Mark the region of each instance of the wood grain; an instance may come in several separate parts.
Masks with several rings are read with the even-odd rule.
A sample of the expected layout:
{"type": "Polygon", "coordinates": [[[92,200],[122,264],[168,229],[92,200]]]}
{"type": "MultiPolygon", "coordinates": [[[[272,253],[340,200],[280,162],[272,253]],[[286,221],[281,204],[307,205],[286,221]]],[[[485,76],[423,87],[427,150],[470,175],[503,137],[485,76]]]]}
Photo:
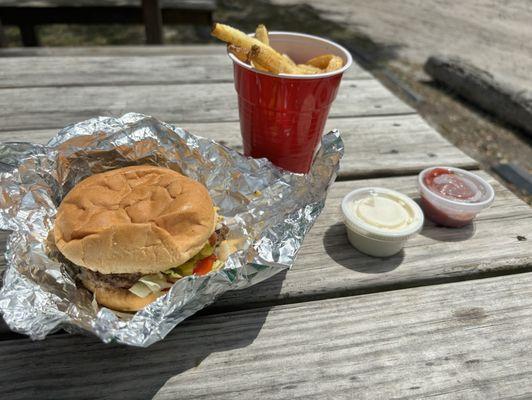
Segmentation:
{"type": "MultiPolygon", "coordinates": [[[[45,7],[120,7],[126,6],[141,7],[141,0],[78,0],[74,2],[70,0],[0,0],[0,6],[9,7],[34,7],[36,8],[45,7]]],[[[215,9],[215,3],[211,0],[160,0],[160,6],[164,8],[191,9],[189,8],[211,10],[215,9]]]]}
{"type": "MultiPolygon", "coordinates": [[[[332,118],[327,121],[326,130],[337,129],[341,131],[345,146],[345,152],[341,163],[339,176],[344,179],[401,175],[416,173],[432,165],[448,165],[470,169],[478,167],[478,163],[448,142],[436,132],[419,116],[413,115],[379,116],[360,118],[332,118]]],[[[219,123],[188,123],[183,126],[192,133],[219,141],[242,152],[242,143],[239,122],[221,122],[219,123]]],[[[0,131],[0,141],[28,141],[45,144],[57,132],[54,128],[47,130],[21,131],[0,131]]]]}
{"type": "MultiPolygon", "coordinates": [[[[0,130],[12,130],[56,128],[99,115],[117,115],[134,111],[152,115],[167,122],[203,122],[238,121],[237,96],[232,83],[210,83],[200,84],[119,86],[22,88],[0,89],[0,130]]],[[[414,113],[412,109],[388,92],[377,80],[346,81],[342,82],[337,98],[332,107],[330,115],[336,117],[347,117],[414,113]]]]}
{"type": "Polygon", "coordinates": [[[226,54],[226,48],[222,45],[207,44],[201,45],[153,45],[149,46],[129,45],[115,45],[97,46],[75,47],[51,47],[29,48],[20,47],[14,48],[6,48],[0,49],[0,58],[11,57],[82,57],[105,56],[121,57],[140,56],[149,57],[165,55],[195,55],[226,54]]]}
{"type": "MultiPolygon", "coordinates": [[[[227,55],[218,51],[211,53],[206,49],[203,55],[191,55],[176,52],[172,55],[147,57],[142,55],[125,57],[107,56],[88,57],[84,56],[62,57],[28,57],[20,58],[16,57],[4,58],[0,57],[0,88],[62,86],[132,85],[161,83],[170,84],[184,83],[233,82],[233,69],[231,61],[227,55]]],[[[371,75],[355,63],[344,75],[344,79],[372,79],[371,75]]]]}
{"type": "Polygon", "coordinates": [[[2,398],[24,399],[36,394],[57,400],[70,398],[187,399],[284,399],[288,398],[325,399],[425,398],[504,399],[531,398],[532,391],[529,378],[532,371],[532,330],[532,274],[521,274],[516,276],[502,277],[276,307],[197,318],[178,327],[164,340],[147,349],[137,349],[101,344],[94,338],[62,336],[51,337],[43,342],[20,340],[0,342],[0,357],[3,367],[0,371],[2,398]]]}
{"type": "Polygon", "coordinates": [[[532,270],[532,209],[486,174],[478,173],[493,185],[496,191],[496,198],[493,206],[480,214],[473,226],[460,229],[442,228],[427,220],[421,233],[407,242],[404,251],[387,259],[369,257],[352,248],[347,240],[340,209],[341,200],[348,192],[357,188],[372,186],[384,187],[400,191],[414,198],[418,196],[415,176],[407,177],[338,182],[333,185],[327,198],[326,207],[305,240],[293,268],[284,276],[277,276],[249,289],[227,293],[213,305],[213,309],[230,309],[248,307],[254,305],[304,301],[313,299],[381,291],[399,288],[470,279],[480,276],[504,274],[532,270]],[[528,239],[519,240],[518,235],[528,239]]]}
{"type": "Polygon", "coordinates": [[[407,242],[404,251],[395,256],[384,259],[366,256],[352,248],[347,241],[339,207],[342,197],[353,189],[368,186],[385,187],[400,191],[415,198],[417,193],[415,176],[341,182],[336,182],[331,188],[324,211],[306,238],[293,268],[286,274],[278,275],[249,289],[227,293],[211,307],[210,311],[253,307],[290,302],[294,302],[395,289],[399,288],[470,279],[481,276],[504,274],[532,270],[532,209],[484,173],[479,173],[493,185],[496,191],[496,198],[492,207],[480,214],[473,226],[460,229],[440,228],[427,220],[421,233],[407,242]],[[519,240],[517,236],[523,237],[528,240],[519,240]]]}

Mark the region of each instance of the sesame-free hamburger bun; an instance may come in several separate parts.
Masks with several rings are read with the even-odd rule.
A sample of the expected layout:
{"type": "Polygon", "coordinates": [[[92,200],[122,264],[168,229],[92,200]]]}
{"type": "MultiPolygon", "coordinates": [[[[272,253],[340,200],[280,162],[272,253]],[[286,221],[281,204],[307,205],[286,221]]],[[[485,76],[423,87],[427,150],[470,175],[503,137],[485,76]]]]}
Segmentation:
{"type": "Polygon", "coordinates": [[[163,271],[184,263],[200,251],[215,230],[215,210],[207,189],[200,183],[170,169],[144,165],[118,169],[90,176],[79,183],[68,193],[59,206],[54,229],[54,236],[57,248],[69,260],[77,265],[102,274],[148,274],[163,271]]]}

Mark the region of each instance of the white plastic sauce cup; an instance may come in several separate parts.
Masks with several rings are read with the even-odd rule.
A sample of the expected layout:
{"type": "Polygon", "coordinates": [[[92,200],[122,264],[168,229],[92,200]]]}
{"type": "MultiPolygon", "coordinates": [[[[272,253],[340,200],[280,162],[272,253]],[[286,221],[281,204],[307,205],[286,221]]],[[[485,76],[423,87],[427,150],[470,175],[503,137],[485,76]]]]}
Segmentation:
{"type": "Polygon", "coordinates": [[[355,189],[344,197],[341,205],[347,232],[348,239],[352,246],[366,254],[377,257],[386,257],[391,256],[401,251],[408,239],[416,235],[422,228],[424,220],[423,213],[417,203],[407,196],[399,192],[389,189],[374,187],[355,189]],[[410,222],[407,226],[394,230],[386,229],[369,224],[357,216],[354,211],[352,206],[354,202],[372,195],[377,195],[381,194],[398,201],[412,217],[410,222]]]}

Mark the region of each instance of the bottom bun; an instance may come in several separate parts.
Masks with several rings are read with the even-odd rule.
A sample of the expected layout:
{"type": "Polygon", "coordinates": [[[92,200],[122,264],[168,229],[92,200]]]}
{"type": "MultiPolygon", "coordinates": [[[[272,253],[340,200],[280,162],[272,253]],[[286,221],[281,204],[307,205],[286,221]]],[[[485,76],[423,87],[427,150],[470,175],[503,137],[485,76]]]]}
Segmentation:
{"type": "Polygon", "coordinates": [[[153,293],[145,297],[139,297],[128,290],[122,288],[112,289],[99,287],[95,287],[90,280],[82,280],[83,285],[93,293],[98,304],[117,311],[130,312],[139,311],[149,304],[156,300],[159,296],[153,293]]]}

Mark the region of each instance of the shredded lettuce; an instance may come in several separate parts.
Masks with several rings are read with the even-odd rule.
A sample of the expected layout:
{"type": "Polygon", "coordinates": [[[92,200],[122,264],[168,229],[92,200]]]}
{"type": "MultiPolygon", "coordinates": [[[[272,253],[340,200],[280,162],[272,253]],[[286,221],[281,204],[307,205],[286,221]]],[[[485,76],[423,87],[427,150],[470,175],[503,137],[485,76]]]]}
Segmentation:
{"type": "Polygon", "coordinates": [[[156,274],[152,274],[143,276],[128,290],[138,296],[143,298],[147,296],[152,293],[157,293],[161,292],[161,290],[169,288],[172,286],[160,272],[156,274]]]}
{"type": "MultiPolygon", "coordinates": [[[[152,293],[159,293],[163,290],[171,287],[172,283],[167,281],[167,278],[179,279],[185,276],[192,275],[197,262],[210,256],[216,251],[211,244],[207,242],[200,252],[186,262],[179,266],[167,270],[161,273],[146,275],[142,276],[129,290],[129,291],[142,298],[146,297],[152,293]]],[[[216,249],[218,259],[214,260],[212,270],[218,270],[223,266],[226,258],[230,250],[224,240],[220,245],[221,249],[216,249]],[[220,257],[220,252],[223,257],[225,258],[220,257]]]]}
{"type": "Polygon", "coordinates": [[[134,294],[139,297],[144,298],[151,294],[152,292],[148,286],[142,282],[138,281],[131,287],[131,288],[127,289],[134,294]]]}
{"type": "Polygon", "coordinates": [[[173,269],[170,269],[165,271],[162,273],[169,277],[173,279],[180,279],[184,276],[180,274],[175,270],[173,269]]]}
{"type": "Polygon", "coordinates": [[[155,274],[145,275],[138,280],[148,286],[152,292],[157,292],[163,289],[170,288],[171,284],[167,282],[166,278],[160,273],[155,274]]]}

